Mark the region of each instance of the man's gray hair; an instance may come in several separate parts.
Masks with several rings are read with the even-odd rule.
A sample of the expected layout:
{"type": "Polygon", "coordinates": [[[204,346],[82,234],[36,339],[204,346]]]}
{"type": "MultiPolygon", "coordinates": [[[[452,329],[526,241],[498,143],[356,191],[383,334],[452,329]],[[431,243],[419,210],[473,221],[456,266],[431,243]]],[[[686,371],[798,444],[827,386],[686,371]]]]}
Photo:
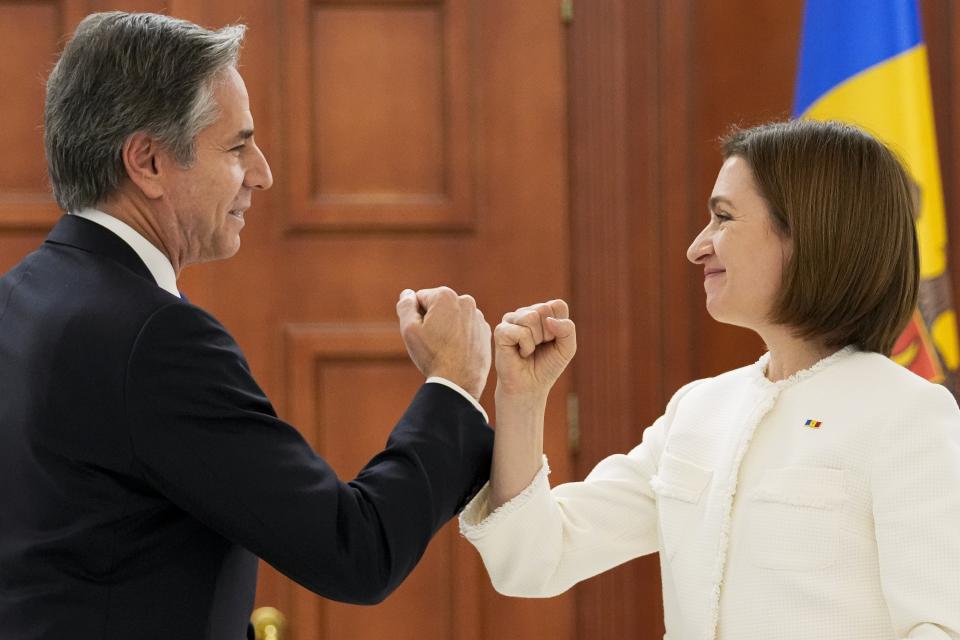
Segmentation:
{"type": "Polygon", "coordinates": [[[246,26],[237,24],[214,32],[189,22],[157,14],[110,12],[92,14],[83,20],[48,78],[45,107],[45,144],[53,195],[63,210],[72,211],[93,206],[114,194],[126,175],[121,149],[128,137],[137,132],[144,132],[168,148],[181,166],[189,166],[195,159],[197,134],[215,121],[219,114],[213,95],[219,73],[236,65],[246,26]]]}

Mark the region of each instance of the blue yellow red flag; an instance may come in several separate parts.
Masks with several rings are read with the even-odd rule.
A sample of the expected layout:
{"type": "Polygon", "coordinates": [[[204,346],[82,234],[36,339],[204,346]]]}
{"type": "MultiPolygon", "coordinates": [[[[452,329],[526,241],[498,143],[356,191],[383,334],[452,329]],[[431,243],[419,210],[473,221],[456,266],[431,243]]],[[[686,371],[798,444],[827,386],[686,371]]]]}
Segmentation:
{"type": "Polygon", "coordinates": [[[926,47],[923,41],[919,9],[916,0],[806,0],[794,116],[822,120],[837,120],[856,124],[881,139],[898,154],[915,184],[919,200],[917,227],[920,250],[921,288],[918,310],[896,345],[890,357],[926,378],[944,383],[956,393],[956,375],[960,357],[956,320],[947,270],[947,239],[944,203],[935,132],[926,47]]]}

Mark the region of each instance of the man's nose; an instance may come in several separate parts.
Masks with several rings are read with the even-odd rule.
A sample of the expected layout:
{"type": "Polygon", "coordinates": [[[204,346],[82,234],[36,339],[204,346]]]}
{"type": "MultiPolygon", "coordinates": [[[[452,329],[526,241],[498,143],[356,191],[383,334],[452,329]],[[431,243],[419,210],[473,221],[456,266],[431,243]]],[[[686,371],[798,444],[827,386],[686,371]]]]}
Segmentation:
{"type": "Polygon", "coordinates": [[[251,167],[248,171],[246,175],[245,185],[252,189],[265,190],[270,188],[273,183],[272,173],[264,154],[257,146],[256,149],[256,157],[251,167]]]}

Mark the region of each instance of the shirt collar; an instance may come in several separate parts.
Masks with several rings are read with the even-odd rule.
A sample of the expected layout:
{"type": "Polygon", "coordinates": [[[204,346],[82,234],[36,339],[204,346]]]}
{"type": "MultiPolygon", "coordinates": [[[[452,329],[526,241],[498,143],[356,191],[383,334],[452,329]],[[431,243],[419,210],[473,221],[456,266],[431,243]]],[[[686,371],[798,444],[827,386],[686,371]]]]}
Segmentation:
{"type": "Polygon", "coordinates": [[[176,276],[170,260],[156,247],[131,227],[119,219],[99,210],[91,208],[87,208],[79,211],[70,212],[70,214],[93,222],[112,232],[132,248],[148,269],[159,287],[180,298],[176,283],[176,276]]]}

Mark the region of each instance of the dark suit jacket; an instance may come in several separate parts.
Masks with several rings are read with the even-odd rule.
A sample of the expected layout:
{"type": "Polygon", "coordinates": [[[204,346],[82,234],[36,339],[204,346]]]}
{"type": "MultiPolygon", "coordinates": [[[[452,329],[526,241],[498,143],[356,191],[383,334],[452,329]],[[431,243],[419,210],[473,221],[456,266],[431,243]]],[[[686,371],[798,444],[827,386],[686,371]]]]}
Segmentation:
{"type": "Polygon", "coordinates": [[[376,603],[390,593],[416,565],[432,535],[457,512],[488,478],[493,434],[478,411],[463,397],[443,385],[424,384],[390,435],[385,450],[374,457],[353,481],[343,483],[293,427],[280,420],[254,380],[237,344],[220,323],[202,310],[160,289],[136,254],[114,234],[87,220],[65,215],[42,246],[0,279],[0,639],[239,640],[245,636],[254,596],[258,556],[323,597],[354,603],[376,603]]]}

